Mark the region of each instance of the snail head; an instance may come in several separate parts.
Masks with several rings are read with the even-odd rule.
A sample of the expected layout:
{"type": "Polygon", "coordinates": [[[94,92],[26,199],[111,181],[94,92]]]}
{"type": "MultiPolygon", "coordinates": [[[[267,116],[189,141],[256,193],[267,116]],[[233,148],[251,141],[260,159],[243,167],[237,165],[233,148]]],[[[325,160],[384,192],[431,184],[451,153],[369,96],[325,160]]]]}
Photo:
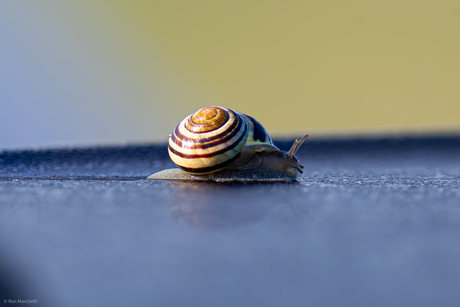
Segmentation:
{"type": "Polygon", "coordinates": [[[303,173],[304,166],[301,165],[295,155],[305,140],[309,139],[309,135],[305,135],[302,139],[296,139],[290,150],[288,152],[284,152],[274,147],[257,146],[245,147],[241,153],[240,159],[235,164],[230,167],[232,169],[247,169],[245,170],[257,169],[258,171],[277,172],[285,173],[289,176],[294,177],[303,173]]]}

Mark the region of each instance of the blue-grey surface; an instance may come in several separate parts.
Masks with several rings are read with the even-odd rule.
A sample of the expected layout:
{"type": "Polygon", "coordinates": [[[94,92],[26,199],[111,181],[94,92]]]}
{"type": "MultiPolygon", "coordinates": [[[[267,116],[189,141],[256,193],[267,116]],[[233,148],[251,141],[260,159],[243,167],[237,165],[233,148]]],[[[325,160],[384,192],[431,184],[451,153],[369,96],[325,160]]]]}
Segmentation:
{"type": "MultiPolygon", "coordinates": [[[[370,139],[307,141],[297,156],[305,167],[305,172],[299,183],[239,184],[187,183],[144,180],[153,172],[173,166],[168,158],[165,146],[149,146],[17,152],[0,153],[0,299],[37,299],[40,306],[460,306],[460,137],[449,137],[370,139]]],[[[280,147],[289,148],[291,142],[279,142],[280,147]]]]}

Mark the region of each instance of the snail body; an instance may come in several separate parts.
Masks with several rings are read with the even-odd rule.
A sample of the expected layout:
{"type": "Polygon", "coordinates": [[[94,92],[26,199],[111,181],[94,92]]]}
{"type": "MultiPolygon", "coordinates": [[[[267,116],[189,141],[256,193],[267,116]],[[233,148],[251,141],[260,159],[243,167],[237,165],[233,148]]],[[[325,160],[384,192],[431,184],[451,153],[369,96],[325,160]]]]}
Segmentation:
{"type": "Polygon", "coordinates": [[[295,154],[308,135],[296,141],[289,152],[283,152],[274,145],[271,138],[263,126],[256,120],[248,115],[222,107],[205,107],[183,119],[169,137],[168,151],[171,159],[177,165],[178,169],[165,170],[152,175],[147,179],[182,180],[246,181],[295,181],[297,176],[302,173],[303,166],[299,164],[295,154]]]}

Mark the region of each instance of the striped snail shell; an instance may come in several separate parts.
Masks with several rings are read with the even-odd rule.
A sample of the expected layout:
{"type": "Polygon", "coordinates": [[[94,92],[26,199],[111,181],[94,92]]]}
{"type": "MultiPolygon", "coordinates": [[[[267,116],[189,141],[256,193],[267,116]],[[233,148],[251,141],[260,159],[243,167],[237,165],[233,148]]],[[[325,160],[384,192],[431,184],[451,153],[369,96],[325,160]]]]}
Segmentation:
{"type": "Polygon", "coordinates": [[[170,137],[168,146],[169,154],[173,162],[181,169],[192,174],[201,175],[207,174],[221,170],[236,161],[239,157],[243,147],[257,145],[276,148],[267,132],[262,125],[250,116],[222,107],[206,107],[190,115],[180,122],[170,137]]]}
{"type": "Polygon", "coordinates": [[[299,164],[295,154],[305,139],[309,138],[308,134],[302,139],[296,141],[289,152],[283,152],[274,145],[271,138],[263,126],[251,116],[223,107],[214,106],[201,109],[183,119],[174,130],[169,139],[168,150],[170,157],[180,170],[168,170],[157,173],[149,177],[149,179],[198,180],[233,181],[295,181],[296,176],[302,173],[303,166],[299,164]]]}

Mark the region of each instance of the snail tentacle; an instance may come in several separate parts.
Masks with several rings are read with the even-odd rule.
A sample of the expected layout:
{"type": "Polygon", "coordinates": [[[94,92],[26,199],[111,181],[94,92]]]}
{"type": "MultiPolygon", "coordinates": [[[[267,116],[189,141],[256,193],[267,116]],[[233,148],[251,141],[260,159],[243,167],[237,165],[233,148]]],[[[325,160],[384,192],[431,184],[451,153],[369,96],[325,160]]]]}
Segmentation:
{"type": "Polygon", "coordinates": [[[298,151],[305,140],[310,138],[310,136],[309,135],[305,135],[302,139],[296,139],[290,150],[286,153],[287,157],[292,158],[297,152],[298,151]]]}

